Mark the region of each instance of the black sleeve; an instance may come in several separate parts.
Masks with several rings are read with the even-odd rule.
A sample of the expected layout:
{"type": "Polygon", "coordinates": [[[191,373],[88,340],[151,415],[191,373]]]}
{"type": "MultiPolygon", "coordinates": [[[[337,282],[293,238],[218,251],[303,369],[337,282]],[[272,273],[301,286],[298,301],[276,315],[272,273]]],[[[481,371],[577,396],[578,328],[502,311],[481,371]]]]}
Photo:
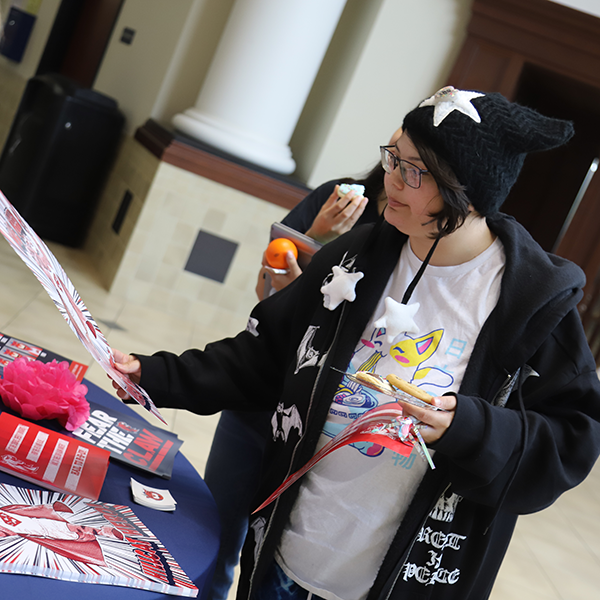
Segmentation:
{"type": "Polygon", "coordinates": [[[159,408],[180,408],[199,414],[213,414],[223,409],[259,411],[273,409],[280,394],[289,359],[289,348],[293,341],[291,328],[294,312],[295,297],[288,288],[296,287],[295,282],[287,288],[258,304],[252,312],[247,329],[236,336],[208,344],[204,350],[190,349],[179,355],[163,351],[150,356],[136,354],[141,363],[142,369],[141,385],[159,408]]]}
{"type": "Polygon", "coordinates": [[[275,409],[280,399],[285,380],[297,359],[297,350],[316,308],[323,305],[323,298],[320,288],[332,265],[338,264],[346,250],[346,244],[356,237],[361,240],[364,232],[356,229],[353,236],[342,236],[319,251],[303,275],[279,292],[265,299],[254,307],[246,330],[233,337],[208,344],[204,350],[190,349],[179,355],[168,352],[159,352],[151,356],[136,354],[142,365],[140,384],[148,393],[157,407],[185,409],[198,414],[212,414],[224,409],[255,411],[275,409]]]}
{"type": "Polygon", "coordinates": [[[506,407],[493,406],[482,398],[457,394],[457,409],[451,426],[440,440],[431,446],[450,459],[450,479],[457,493],[479,503],[498,507],[501,501],[504,508],[518,514],[533,512],[547,507],[565,491],[580,483],[592,468],[600,452],[600,385],[593,360],[585,339],[578,314],[575,310],[566,316],[528,364],[539,374],[520,382],[524,413],[520,409],[517,390],[513,392],[506,407]]]}

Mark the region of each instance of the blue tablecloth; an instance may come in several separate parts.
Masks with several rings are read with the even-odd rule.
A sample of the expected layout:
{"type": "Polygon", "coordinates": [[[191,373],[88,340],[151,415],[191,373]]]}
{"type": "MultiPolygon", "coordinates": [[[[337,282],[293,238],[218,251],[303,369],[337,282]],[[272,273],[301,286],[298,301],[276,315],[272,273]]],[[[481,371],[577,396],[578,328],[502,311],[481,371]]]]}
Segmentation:
{"type": "MultiPolygon", "coordinates": [[[[219,545],[220,527],[216,505],[204,481],[180,451],[175,458],[172,478],[168,480],[149,475],[140,470],[111,461],[99,500],[103,502],[130,506],[139,519],[159,538],[200,591],[198,597],[202,599],[211,581],[219,545]],[[163,512],[148,508],[133,502],[130,487],[130,476],[150,486],[169,490],[178,503],[175,512],[163,512]]],[[[7,598],[41,600],[105,600],[108,596],[112,600],[150,600],[175,597],[154,592],[117,586],[64,582],[41,577],[6,574],[0,574],[0,597],[7,598]]],[[[106,406],[118,407],[123,413],[134,413],[126,405],[91,382],[83,381],[88,387],[87,399],[106,406]]],[[[42,489],[22,480],[0,472],[0,482],[23,488],[42,489]]],[[[42,422],[43,426],[52,426],[51,422],[42,422]]],[[[0,412],[4,407],[0,402],[0,412]]]]}

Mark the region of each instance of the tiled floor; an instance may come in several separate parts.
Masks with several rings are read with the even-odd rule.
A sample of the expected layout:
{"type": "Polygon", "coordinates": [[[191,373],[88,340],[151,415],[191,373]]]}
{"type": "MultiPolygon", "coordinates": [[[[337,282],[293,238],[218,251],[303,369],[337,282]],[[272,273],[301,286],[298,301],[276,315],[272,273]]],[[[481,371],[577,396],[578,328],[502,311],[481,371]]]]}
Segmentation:
{"type": "MultiPolygon", "coordinates": [[[[586,600],[598,597],[600,588],[600,466],[597,466],[587,480],[577,488],[567,493],[552,507],[538,514],[522,517],[491,597],[495,600],[586,600]]],[[[151,352],[162,348],[178,352],[193,346],[201,347],[210,339],[204,326],[193,319],[183,319],[136,305],[113,296],[100,286],[95,271],[81,252],[53,244],[49,244],[113,347],[126,351],[151,352]]],[[[112,392],[107,376],[93,361],[73,334],[35,278],[3,239],[0,239],[0,331],[43,346],[63,355],[90,365],[87,379],[112,392]]],[[[185,441],[182,450],[202,475],[217,417],[201,417],[176,411],[161,411],[173,430],[185,441]]],[[[224,337],[238,332],[221,324],[218,334],[224,337]]],[[[214,340],[214,326],[210,332],[214,340]]]]}

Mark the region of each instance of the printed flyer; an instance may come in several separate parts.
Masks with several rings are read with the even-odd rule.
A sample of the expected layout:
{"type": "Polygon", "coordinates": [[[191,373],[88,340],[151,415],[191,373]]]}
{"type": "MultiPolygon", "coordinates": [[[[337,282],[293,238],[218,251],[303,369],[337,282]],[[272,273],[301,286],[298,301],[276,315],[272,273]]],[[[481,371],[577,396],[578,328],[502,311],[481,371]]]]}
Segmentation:
{"type": "Polygon", "coordinates": [[[199,591],[165,547],[137,517],[129,507],[87,500],[77,496],[18,488],[0,483],[0,572],[31,575],[76,582],[121,586],[147,590],[178,596],[197,597],[199,591]]]}
{"type": "Polygon", "coordinates": [[[110,451],[111,458],[167,479],[171,477],[174,459],[183,441],[178,438],[176,434],[160,428],[152,426],[144,421],[110,408],[88,401],[90,408],[90,416],[86,423],[70,434],[91,444],[110,451]]]}

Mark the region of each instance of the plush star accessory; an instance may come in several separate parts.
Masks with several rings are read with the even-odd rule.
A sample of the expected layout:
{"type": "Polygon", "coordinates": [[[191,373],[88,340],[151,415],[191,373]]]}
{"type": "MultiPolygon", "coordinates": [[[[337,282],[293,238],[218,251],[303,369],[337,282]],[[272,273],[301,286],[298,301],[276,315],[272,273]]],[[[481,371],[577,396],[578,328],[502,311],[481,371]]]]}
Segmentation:
{"type": "Polygon", "coordinates": [[[474,92],[458,90],[451,86],[447,86],[438,91],[434,95],[420,103],[419,108],[426,106],[434,106],[434,114],[433,123],[434,127],[438,127],[449,114],[456,110],[466,115],[478,124],[482,121],[477,110],[470,101],[476,98],[483,97],[485,94],[474,92]]]}
{"type": "Polygon", "coordinates": [[[355,300],[356,296],[355,288],[358,281],[364,277],[363,272],[357,272],[351,273],[338,266],[333,266],[332,270],[333,276],[330,282],[322,286],[320,290],[324,296],[324,307],[332,311],[336,309],[345,299],[351,302],[355,300]]]}
{"type": "Polygon", "coordinates": [[[388,296],[384,299],[385,307],[385,314],[373,323],[376,328],[385,327],[387,342],[391,344],[400,333],[418,333],[419,330],[413,319],[420,306],[419,302],[411,305],[400,303],[388,296]]]}

